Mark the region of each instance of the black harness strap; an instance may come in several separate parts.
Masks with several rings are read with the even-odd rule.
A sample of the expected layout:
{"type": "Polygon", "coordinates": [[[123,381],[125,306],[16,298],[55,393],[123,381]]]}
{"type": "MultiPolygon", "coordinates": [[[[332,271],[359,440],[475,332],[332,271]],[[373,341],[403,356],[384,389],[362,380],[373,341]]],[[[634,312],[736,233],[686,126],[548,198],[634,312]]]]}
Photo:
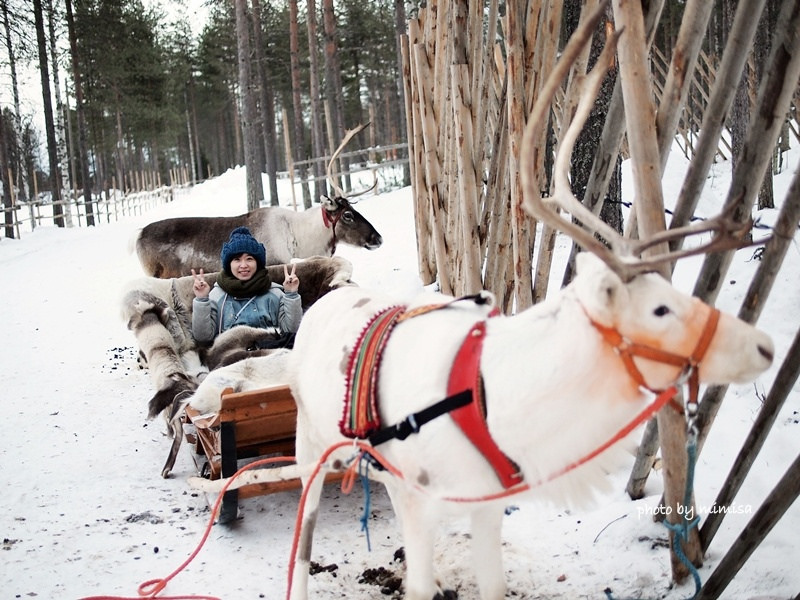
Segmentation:
{"type": "Polygon", "coordinates": [[[423,425],[440,416],[467,405],[472,401],[472,390],[465,390],[454,395],[448,397],[416,413],[410,415],[397,424],[380,429],[368,437],[368,441],[375,446],[394,439],[403,440],[413,433],[418,433],[423,425]]]}

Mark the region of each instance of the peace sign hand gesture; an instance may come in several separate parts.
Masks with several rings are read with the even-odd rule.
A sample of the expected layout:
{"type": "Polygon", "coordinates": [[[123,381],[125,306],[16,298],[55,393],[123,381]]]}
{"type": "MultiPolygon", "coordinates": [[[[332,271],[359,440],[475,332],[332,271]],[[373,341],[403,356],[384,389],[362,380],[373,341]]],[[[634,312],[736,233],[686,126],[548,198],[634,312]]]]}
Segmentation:
{"type": "Polygon", "coordinates": [[[285,279],[283,283],[284,291],[287,292],[297,292],[299,288],[299,278],[295,275],[296,267],[296,263],[293,262],[291,272],[289,272],[286,264],[284,264],[284,269],[285,279]]]}
{"type": "Polygon", "coordinates": [[[192,276],[194,277],[193,290],[196,298],[208,298],[210,291],[210,287],[206,281],[203,269],[201,268],[197,274],[195,269],[191,269],[192,276]]]}

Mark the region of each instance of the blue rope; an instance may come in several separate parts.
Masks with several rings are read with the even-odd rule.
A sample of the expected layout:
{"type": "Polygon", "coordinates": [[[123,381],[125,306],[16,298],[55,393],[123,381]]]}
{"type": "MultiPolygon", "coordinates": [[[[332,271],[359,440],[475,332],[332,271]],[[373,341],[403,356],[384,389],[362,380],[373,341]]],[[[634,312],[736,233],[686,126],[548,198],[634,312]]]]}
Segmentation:
{"type": "MultiPolygon", "coordinates": [[[[673,550],[680,561],[687,567],[693,578],[695,585],[695,592],[688,600],[693,600],[697,598],[701,590],[702,584],[700,575],[697,569],[688,558],[683,550],[682,541],[688,541],[690,530],[698,525],[701,517],[696,516],[690,521],[684,518],[679,523],[671,524],[665,519],[662,524],[673,533],[673,550]]],[[[692,494],[697,452],[697,430],[690,426],[687,441],[687,474],[683,503],[684,508],[690,506],[692,494]]],[[[604,592],[608,600],[614,600],[611,588],[606,588],[604,592]]]]}
{"type": "MultiPolygon", "coordinates": [[[[701,517],[696,516],[690,521],[682,518],[679,523],[671,524],[665,519],[663,523],[673,534],[673,549],[677,557],[687,568],[693,577],[695,585],[695,593],[687,600],[693,600],[699,595],[702,585],[701,578],[697,569],[684,553],[682,542],[688,541],[690,530],[698,525],[701,517]]],[[[697,437],[696,432],[690,431],[687,442],[687,451],[688,459],[686,485],[683,503],[684,507],[690,506],[692,493],[697,449],[697,437]]]]}
{"type": "Polygon", "coordinates": [[[361,531],[365,532],[368,552],[371,552],[371,545],[368,524],[370,512],[371,497],[370,482],[367,473],[369,466],[369,461],[363,453],[359,461],[358,471],[365,498],[364,503],[364,511],[360,519],[361,525],[361,531]]]}

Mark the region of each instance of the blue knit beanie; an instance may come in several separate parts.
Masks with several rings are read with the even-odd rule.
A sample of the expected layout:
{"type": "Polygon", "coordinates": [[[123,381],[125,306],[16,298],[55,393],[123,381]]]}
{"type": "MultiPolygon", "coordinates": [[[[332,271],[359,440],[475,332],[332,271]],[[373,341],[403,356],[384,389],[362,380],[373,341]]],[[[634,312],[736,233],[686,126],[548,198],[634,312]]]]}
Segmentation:
{"type": "Polygon", "coordinates": [[[253,237],[247,227],[239,227],[233,230],[228,241],[223,246],[220,254],[222,266],[226,273],[231,274],[230,266],[233,259],[241,254],[246,253],[254,257],[259,269],[265,268],[266,262],[266,251],[265,246],[253,237]]]}

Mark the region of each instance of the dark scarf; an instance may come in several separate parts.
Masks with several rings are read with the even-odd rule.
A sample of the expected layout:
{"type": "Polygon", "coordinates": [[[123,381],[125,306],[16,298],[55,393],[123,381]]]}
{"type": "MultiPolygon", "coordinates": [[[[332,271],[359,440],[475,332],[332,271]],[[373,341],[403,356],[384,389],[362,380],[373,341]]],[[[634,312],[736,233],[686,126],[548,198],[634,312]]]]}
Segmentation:
{"type": "Polygon", "coordinates": [[[261,269],[256,271],[252,278],[246,281],[242,281],[224,271],[220,272],[217,278],[217,283],[224,292],[236,298],[241,298],[257,296],[267,293],[270,289],[271,285],[271,281],[267,269],[261,269]]]}

